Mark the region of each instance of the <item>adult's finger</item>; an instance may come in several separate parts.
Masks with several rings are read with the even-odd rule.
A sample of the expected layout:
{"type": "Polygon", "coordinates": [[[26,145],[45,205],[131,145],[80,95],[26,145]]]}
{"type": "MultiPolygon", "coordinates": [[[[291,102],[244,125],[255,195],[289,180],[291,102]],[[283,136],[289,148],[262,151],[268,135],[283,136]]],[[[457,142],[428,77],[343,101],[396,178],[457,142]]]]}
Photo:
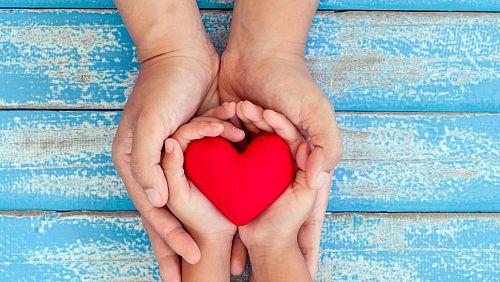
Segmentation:
{"type": "Polygon", "coordinates": [[[198,262],[201,256],[200,250],[195,242],[190,235],[186,232],[181,224],[170,211],[165,208],[153,208],[143,214],[143,216],[151,225],[166,243],[171,247],[173,251],[180,255],[185,260],[191,264],[194,264],[198,262]]]}
{"type": "Polygon", "coordinates": [[[233,239],[230,262],[230,270],[232,275],[236,275],[236,276],[240,275],[245,271],[248,254],[248,252],[246,248],[238,234],[237,232],[235,236],[233,239]]]}
{"type": "Polygon", "coordinates": [[[330,188],[330,182],[327,182],[318,192],[315,204],[314,203],[313,209],[309,217],[300,229],[298,236],[298,243],[308,267],[309,270],[312,277],[314,277],[317,270],[318,260],[320,248],[321,233],[327,205],[328,204],[330,188]]]}
{"type": "Polygon", "coordinates": [[[157,259],[159,267],[160,274],[164,281],[169,282],[181,282],[181,268],[179,256],[166,244],[161,237],[147,221],[147,220],[143,218],[142,221],[150,240],[151,245],[157,259]]]}
{"type": "Polygon", "coordinates": [[[335,117],[333,108],[328,99],[317,99],[316,104],[307,105],[307,108],[303,111],[304,115],[302,122],[302,127],[306,129],[312,144],[312,149],[306,164],[306,176],[309,186],[316,189],[323,187],[331,178],[330,176],[334,168],[341,158],[343,149],[338,126],[335,117]]]}
{"type": "Polygon", "coordinates": [[[160,208],[166,204],[168,197],[168,188],[167,183],[160,165],[161,159],[161,154],[164,140],[171,134],[165,129],[165,125],[158,115],[152,113],[148,113],[140,116],[137,122],[132,145],[131,160],[131,168],[135,179],[143,189],[152,205],[160,208]]]}
{"type": "Polygon", "coordinates": [[[162,161],[162,167],[166,178],[170,186],[169,193],[169,199],[167,202],[170,208],[171,201],[177,203],[183,199],[187,198],[189,194],[189,182],[185,176],[183,166],[184,160],[183,153],[177,141],[172,138],[168,138],[165,142],[165,155],[162,161]]]}
{"type": "MultiPolygon", "coordinates": [[[[122,142],[113,143],[113,160],[117,166],[119,173],[122,178],[127,189],[128,193],[134,204],[145,220],[149,225],[149,230],[154,230],[163,241],[176,253],[180,255],[188,262],[196,263],[200,258],[200,251],[194,240],[184,231],[180,222],[165,208],[154,207],[147,198],[141,187],[132,174],[130,168],[130,155],[127,150],[127,141],[122,142]]],[[[120,127],[117,134],[118,137],[125,137],[131,135],[127,133],[128,127],[123,127],[123,130],[120,134],[120,127]]]]}
{"type": "Polygon", "coordinates": [[[125,169],[122,177],[130,197],[133,201],[138,210],[141,215],[159,235],[172,250],[181,256],[187,261],[191,263],[195,263],[199,260],[201,255],[199,248],[196,243],[188,233],[183,228],[181,224],[169,210],[163,207],[160,208],[152,206],[139,185],[129,171],[125,169]]]}

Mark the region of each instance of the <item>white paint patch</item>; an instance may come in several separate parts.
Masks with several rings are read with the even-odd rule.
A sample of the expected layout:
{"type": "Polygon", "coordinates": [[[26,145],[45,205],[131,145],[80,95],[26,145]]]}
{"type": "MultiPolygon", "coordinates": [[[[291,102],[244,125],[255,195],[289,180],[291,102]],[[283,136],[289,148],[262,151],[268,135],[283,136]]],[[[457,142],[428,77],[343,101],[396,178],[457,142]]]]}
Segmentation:
{"type": "MultiPolygon", "coordinates": [[[[115,124],[108,126],[98,126],[90,124],[81,118],[78,113],[70,114],[62,114],[58,117],[38,115],[34,113],[33,117],[28,117],[29,120],[25,120],[13,126],[21,126],[13,130],[5,129],[0,130],[0,167],[9,168],[40,168],[63,167],[70,165],[76,166],[89,165],[87,158],[99,155],[110,156],[112,141],[117,128],[115,124]]],[[[117,114],[117,112],[107,114],[104,119],[111,118],[117,114]]],[[[4,129],[9,125],[2,125],[4,129]]]]}
{"type": "Polygon", "coordinates": [[[110,159],[112,142],[116,129],[116,112],[102,113],[80,115],[76,113],[65,113],[55,114],[51,112],[39,114],[35,113],[30,117],[20,112],[20,117],[14,117],[10,123],[4,123],[0,132],[0,170],[15,172],[7,180],[0,183],[0,191],[6,192],[11,191],[16,194],[23,195],[32,194],[73,198],[78,197],[95,198],[127,197],[127,193],[121,179],[117,174],[110,159]]]}
{"type": "MultiPolygon", "coordinates": [[[[14,107],[18,106],[35,108],[48,106],[52,108],[85,107],[90,103],[96,108],[117,108],[116,99],[122,98],[125,90],[125,98],[129,95],[137,77],[138,69],[114,69],[104,56],[113,52],[125,53],[130,51],[134,54],[131,60],[135,60],[135,51],[131,50],[132,46],[123,44],[121,37],[126,32],[123,25],[103,25],[83,24],[78,26],[66,25],[55,26],[49,25],[42,25],[34,23],[34,25],[18,26],[0,26],[0,46],[5,45],[12,49],[19,50],[14,54],[8,54],[12,57],[0,61],[0,66],[6,67],[20,71],[29,79],[36,79],[49,80],[50,86],[42,96],[42,100],[25,101],[15,104],[2,102],[2,107],[14,107]],[[97,87],[99,95],[112,95],[120,89],[119,97],[108,97],[107,102],[103,99],[96,96],[95,90],[90,87],[97,87]],[[68,101],[61,99],[69,92],[79,92],[77,100],[68,101]],[[107,65],[110,69],[105,69],[107,65]]],[[[86,12],[80,11],[80,13],[104,14],[100,12],[86,12]]],[[[34,13],[33,9],[24,13],[34,13]]],[[[104,12],[108,14],[116,14],[116,12],[104,12]]]]}
{"type": "Polygon", "coordinates": [[[352,254],[346,258],[327,258],[321,260],[321,266],[315,281],[321,282],[344,281],[381,281],[418,282],[423,280],[418,278],[418,271],[413,267],[409,267],[398,262],[392,262],[385,260],[370,260],[361,255],[352,254]]]}
{"type": "Polygon", "coordinates": [[[454,86],[454,93],[467,94],[465,86],[499,79],[497,57],[499,40],[494,30],[486,27],[499,26],[500,20],[495,14],[477,13],[426,13],[372,12],[346,12],[340,13],[320,12],[309,33],[310,38],[315,39],[318,46],[308,49],[306,59],[313,76],[330,96],[338,96],[348,91],[359,94],[366,94],[366,101],[375,98],[386,98],[388,103],[397,102],[398,98],[411,96],[416,101],[428,98],[453,100],[457,94],[450,93],[448,85],[454,86]],[[384,90],[363,92],[366,88],[373,89],[378,88],[384,90]],[[335,55],[323,55],[337,52],[335,55]],[[446,89],[439,91],[442,86],[446,89]]]}

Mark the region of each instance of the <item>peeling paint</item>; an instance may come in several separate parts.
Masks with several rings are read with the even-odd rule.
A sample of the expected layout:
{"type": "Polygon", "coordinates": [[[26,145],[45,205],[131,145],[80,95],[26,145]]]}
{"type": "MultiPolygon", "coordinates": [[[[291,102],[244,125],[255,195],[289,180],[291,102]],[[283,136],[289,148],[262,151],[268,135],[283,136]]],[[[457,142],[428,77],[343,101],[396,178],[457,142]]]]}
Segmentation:
{"type": "MultiPolygon", "coordinates": [[[[470,111],[494,104],[499,91],[496,86],[500,80],[498,53],[500,41],[500,32],[494,27],[500,25],[500,20],[493,14],[427,13],[347,12],[333,15],[328,12],[318,14],[309,33],[308,46],[306,50],[306,58],[310,71],[339,110],[460,111],[470,111]],[[482,105],[470,105],[467,99],[474,99],[482,105]]],[[[498,110],[498,106],[493,106],[491,111],[498,110]]]]}
{"type": "Polygon", "coordinates": [[[347,213],[328,216],[323,229],[318,281],[460,281],[464,280],[481,281],[495,281],[499,274],[498,270],[500,265],[499,255],[500,245],[499,237],[500,217],[496,214],[425,213],[374,214],[347,213]]]}
{"type": "MultiPolygon", "coordinates": [[[[388,111],[499,111],[500,105],[497,85],[500,80],[498,50],[500,34],[495,27],[500,24],[498,17],[494,14],[482,13],[435,13],[349,12],[340,13],[319,12],[313,23],[306,48],[306,60],[314,77],[339,110],[388,111]]],[[[122,108],[131,91],[137,75],[138,66],[134,47],[117,13],[113,11],[71,10],[16,10],[4,13],[6,18],[0,22],[0,49],[6,54],[0,62],[0,77],[10,81],[10,87],[0,88],[5,95],[0,100],[0,108],[122,108]],[[23,93],[23,99],[19,99],[19,93],[23,93]]],[[[203,19],[210,37],[219,52],[225,48],[229,29],[230,13],[226,11],[203,11],[203,19]]]]}
{"type": "MultiPolygon", "coordinates": [[[[447,114],[339,113],[338,119],[344,141],[345,157],[336,168],[329,207],[329,211],[350,211],[357,210],[380,211],[388,210],[423,211],[454,211],[498,211],[498,200],[496,190],[500,185],[500,131],[496,129],[499,116],[495,114],[447,114]]],[[[4,209],[45,209],[70,210],[75,208],[105,210],[115,209],[124,210],[134,209],[127,195],[126,190],[111,161],[111,145],[120,116],[118,112],[101,112],[2,111],[0,115],[0,176],[6,179],[0,183],[0,205],[4,209]]]]}
{"type": "MultiPolygon", "coordinates": [[[[498,214],[449,213],[425,214],[379,214],[345,213],[341,214],[327,214],[322,234],[319,268],[315,281],[455,281],[463,279],[477,281],[492,281],[499,275],[500,221],[498,214]]],[[[14,280],[31,275],[40,279],[47,277],[60,280],[64,277],[78,277],[85,281],[159,281],[157,265],[138,216],[133,214],[111,213],[104,215],[97,213],[74,213],[63,216],[57,213],[47,213],[36,215],[19,213],[15,215],[0,214],[0,233],[5,244],[0,243],[0,276],[14,280]],[[30,268],[29,272],[20,272],[26,267],[30,268]]],[[[234,276],[233,281],[243,281],[234,276]]]]}

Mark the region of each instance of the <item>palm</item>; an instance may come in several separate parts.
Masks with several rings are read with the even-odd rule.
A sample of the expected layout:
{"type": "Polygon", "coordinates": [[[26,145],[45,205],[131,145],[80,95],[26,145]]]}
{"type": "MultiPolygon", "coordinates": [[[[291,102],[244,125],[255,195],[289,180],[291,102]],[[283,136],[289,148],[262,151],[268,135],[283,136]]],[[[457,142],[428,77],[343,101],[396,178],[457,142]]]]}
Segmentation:
{"type": "Polygon", "coordinates": [[[216,84],[217,76],[200,78],[200,74],[205,72],[206,66],[189,58],[175,58],[175,60],[167,60],[147,66],[141,69],[137,83],[125,109],[125,114],[130,108],[140,111],[136,114],[141,114],[140,109],[147,108],[149,113],[154,113],[165,122],[164,125],[168,127],[176,127],[184,123],[195,114],[198,110],[201,112],[218,104],[215,88],[211,85],[216,84]],[[135,103],[141,103],[143,107],[135,107],[135,103]]]}
{"type": "MultiPolygon", "coordinates": [[[[311,207],[316,199],[316,196],[307,197],[299,196],[297,193],[298,190],[306,186],[304,175],[303,171],[299,171],[295,182],[291,184],[275,202],[265,210],[262,214],[249,224],[239,228],[240,236],[244,238],[249,235],[260,240],[266,240],[275,237],[279,234],[283,234],[283,230],[287,230],[289,226],[300,226],[310,214],[310,210],[304,211],[303,207],[311,207]]],[[[299,230],[289,230],[291,235],[299,230]]]]}
{"type": "Polygon", "coordinates": [[[270,59],[261,63],[253,63],[245,67],[246,73],[238,72],[234,70],[235,66],[231,63],[222,62],[221,66],[219,82],[220,96],[222,101],[232,101],[249,100],[265,108],[271,109],[284,114],[288,118],[299,127],[303,125],[307,120],[312,119],[314,114],[317,113],[318,107],[323,108],[333,113],[330,102],[321,91],[310,75],[303,61],[291,61],[279,59],[270,59]]]}
{"type": "MultiPolygon", "coordinates": [[[[189,217],[191,219],[195,219],[192,223],[190,220],[183,222],[189,232],[194,232],[197,234],[205,234],[206,238],[213,237],[215,240],[218,234],[223,234],[234,233],[237,227],[233,224],[217,209],[213,205],[191,181],[189,181],[190,191],[188,200],[186,204],[194,208],[189,217]],[[200,224],[200,221],[208,223],[206,224],[200,224]]],[[[183,215],[176,213],[180,219],[183,215]]],[[[182,211],[178,212],[182,214],[182,211]]]]}
{"type": "MultiPolygon", "coordinates": [[[[199,111],[203,111],[218,104],[218,98],[214,86],[217,81],[216,71],[210,72],[207,68],[218,69],[218,56],[211,56],[211,60],[196,59],[181,56],[173,58],[156,57],[142,64],[139,76],[132,94],[128,99],[113,144],[113,160],[120,175],[124,181],[130,197],[142,216],[160,266],[163,277],[176,277],[176,270],[166,267],[176,260],[178,253],[194,263],[199,255],[195,242],[187,234],[176,230],[182,230],[182,226],[164,206],[164,202],[154,205],[146,196],[142,189],[158,182],[152,172],[152,163],[142,163],[142,167],[138,167],[134,157],[147,157],[157,164],[159,160],[161,147],[165,137],[173,133],[176,129],[199,111]]],[[[158,189],[159,193],[164,193],[161,198],[165,201],[167,197],[167,189],[158,189]]],[[[165,179],[162,173],[159,178],[165,179]]]]}
{"type": "Polygon", "coordinates": [[[332,105],[312,78],[303,59],[296,57],[283,59],[283,54],[274,54],[273,58],[254,58],[246,60],[234,57],[230,53],[223,54],[219,74],[219,93],[222,101],[234,101],[249,100],[265,108],[274,110],[283,114],[303,133],[308,141],[313,144],[314,148],[307,160],[306,167],[306,176],[308,187],[323,188],[317,197],[314,208],[299,232],[299,245],[304,251],[304,256],[307,262],[311,273],[315,273],[318,254],[319,240],[331,183],[331,174],[329,174],[330,180],[325,183],[317,180],[321,172],[332,172],[335,165],[340,159],[342,155],[342,144],[332,105]]]}

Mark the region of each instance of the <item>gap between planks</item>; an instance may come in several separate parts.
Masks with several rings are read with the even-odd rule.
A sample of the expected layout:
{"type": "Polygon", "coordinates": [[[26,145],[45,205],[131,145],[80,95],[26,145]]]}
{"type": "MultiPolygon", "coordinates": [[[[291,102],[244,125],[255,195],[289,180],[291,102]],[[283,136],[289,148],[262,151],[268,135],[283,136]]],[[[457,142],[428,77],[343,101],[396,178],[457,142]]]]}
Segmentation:
{"type": "MultiPolygon", "coordinates": [[[[490,212],[473,212],[475,211],[467,212],[387,212],[383,211],[369,212],[362,211],[362,212],[353,211],[331,212],[326,211],[325,215],[328,217],[333,217],[337,215],[357,215],[365,217],[376,216],[380,217],[403,218],[401,217],[409,218],[421,215],[428,217],[446,217],[451,216],[466,217],[470,216],[475,218],[480,217],[500,217],[500,213],[490,212]]],[[[0,210],[0,216],[39,216],[49,214],[58,214],[57,218],[60,218],[76,216],[88,216],[111,217],[138,217],[141,215],[136,211],[87,211],[83,210],[73,211],[38,210],[17,211],[12,210],[0,210]]]]}
{"type": "MultiPolygon", "coordinates": [[[[335,114],[363,115],[380,115],[403,116],[421,115],[424,116],[448,116],[471,115],[491,115],[500,114],[500,111],[458,111],[456,112],[430,111],[365,111],[335,110],[335,114]]],[[[45,108],[41,107],[29,108],[18,108],[12,107],[4,108],[0,105],[0,111],[13,111],[40,112],[44,111],[61,112],[122,112],[124,109],[108,108],[94,108],[90,107],[86,108],[45,108]]]]}

